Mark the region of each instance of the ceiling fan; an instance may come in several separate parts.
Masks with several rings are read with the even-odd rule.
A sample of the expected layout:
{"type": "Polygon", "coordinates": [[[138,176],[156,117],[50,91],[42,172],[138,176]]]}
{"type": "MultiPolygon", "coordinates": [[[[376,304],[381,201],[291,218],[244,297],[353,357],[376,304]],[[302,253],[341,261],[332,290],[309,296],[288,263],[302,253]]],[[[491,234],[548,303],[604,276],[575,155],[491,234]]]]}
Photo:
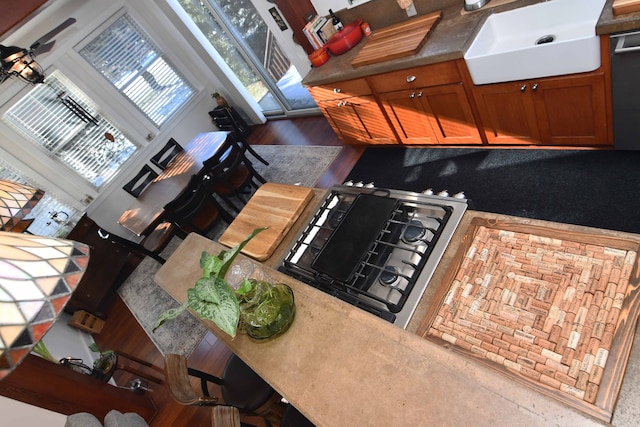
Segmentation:
{"type": "Polygon", "coordinates": [[[0,59],[1,63],[0,76],[0,84],[11,77],[16,76],[29,83],[35,84],[44,82],[44,73],[41,67],[34,59],[36,55],[48,52],[53,48],[55,41],[51,39],[77,21],[75,18],[69,18],[31,44],[28,50],[14,46],[8,46],[0,45],[0,59]]]}

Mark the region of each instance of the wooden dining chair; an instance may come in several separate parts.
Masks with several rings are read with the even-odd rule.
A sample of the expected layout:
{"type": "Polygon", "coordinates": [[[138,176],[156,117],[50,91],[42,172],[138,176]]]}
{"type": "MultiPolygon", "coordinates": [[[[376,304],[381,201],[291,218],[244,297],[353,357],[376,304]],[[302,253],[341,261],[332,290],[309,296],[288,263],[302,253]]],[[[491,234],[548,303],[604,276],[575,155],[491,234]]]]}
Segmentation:
{"type": "Polygon", "coordinates": [[[173,399],[180,404],[190,406],[210,406],[223,405],[238,408],[240,414],[251,416],[261,416],[270,427],[271,422],[279,424],[286,408],[281,400],[281,396],[234,353],[230,356],[220,377],[189,367],[185,356],[169,353],[165,357],[165,382],[173,399]],[[222,399],[211,395],[209,388],[210,384],[218,386],[222,399]],[[190,377],[199,378],[201,389],[199,393],[194,390],[190,377]]]}
{"type": "Polygon", "coordinates": [[[220,219],[229,224],[233,221],[233,217],[225,210],[204,185],[202,179],[196,175],[192,175],[186,188],[173,200],[164,206],[165,216],[166,220],[171,222],[177,226],[177,232],[180,237],[185,238],[189,233],[194,232],[205,236],[213,229],[220,219]]]}
{"type": "Polygon", "coordinates": [[[245,137],[252,131],[239,114],[232,108],[227,108],[219,106],[210,111],[209,114],[217,127],[223,131],[230,131],[239,143],[241,143],[244,149],[248,151],[251,155],[259,161],[268,166],[269,164],[266,160],[257,153],[246,140],[245,137]]]}
{"type": "Polygon", "coordinates": [[[241,209],[236,203],[245,204],[249,197],[253,189],[258,189],[260,185],[266,181],[254,168],[250,161],[245,157],[245,151],[240,143],[234,141],[219,159],[210,159],[204,162],[204,167],[205,173],[203,181],[210,192],[220,197],[232,209],[237,213],[241,209]],[[235,204],[233,200],[237,201],[235,204]]]}
{"type": "Polygon", "coordinates": [[[260,156],[246,140],[242,138],[238,138],[237,142],[239,143],[245,152],[249,152],[252,156],[265,165],[267,166],[270,164],[261,156],[260,156]]]}
{"type": "MultiPolygon", "coordinates": [[[[230,406],[217,405],[213,408],[212,419],[212,427],[256,427],[256,426],[240,422],[240,412],[237,408],[230,406]]],[[[315,427],[313,423],[312,423],[294,407],[290,404],[288,404],[284,412],[282,420],[280,422],[279,427],[315,427]]]]}
{"type": "Polygon", "coordinates": [[[241,423],[240,418],[240,414],[238,409],[232,406],[217,405],[213,407],[212,414],[212,427],[249,427],[248,425],[241,423]]]}
{"type": "Polygon", "coordinates": [[[150,159],[151,163],[152,163],[157,167],[162,170],[166,168],[173,158],[183,150],[183,148],[174,138],[170,138],[163,148],[150,159]]]}
{"type": "MultiPolygon", "coordinates": [[[[110,232],[96,225],[99,228],[97,232],[100,238],[111,241],[111,242],[134,252],[149,256],[161,264],[163,264],[167,261],[160,254],[166,247],[174,236],[176,235],[177,229],[175,225],[169,222],[162,222],[139,242],[134,242],[110,232]]],[[[86,219],[90,221],[95,222],[89,218],[86,219]]]]}
{"type": "Polygon", "coordinates": [[[150,166],[145,164],[135,176],[134,178],[133,178],[123,186],[123,189],[128,192],[132,196],[137,198],[142,192],[159,174],[153,170],[150,166]]]}

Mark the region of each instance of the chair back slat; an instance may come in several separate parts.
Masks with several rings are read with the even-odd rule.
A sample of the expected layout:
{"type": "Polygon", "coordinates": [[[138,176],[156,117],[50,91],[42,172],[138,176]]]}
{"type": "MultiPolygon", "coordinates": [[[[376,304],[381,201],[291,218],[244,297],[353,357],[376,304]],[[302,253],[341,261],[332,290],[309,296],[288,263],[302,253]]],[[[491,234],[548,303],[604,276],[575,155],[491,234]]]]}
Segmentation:
{"type": "Polygon", "coordinates": [[[177,154],[183,151],[183,147],[174,139],[170,138],[163,148],[150,159],[151,163],[152,163],[157,167],[162,170],[164,170],[177,154]]]}
{"type": "Polygon", "coordinates": [[[131,179],[128,183],[123,186],[124,190],[134,197],[139,197],[142,192],[159,174],[153,170],[150,166],[145,164],[136,175],[135,177],[131,179]]]}

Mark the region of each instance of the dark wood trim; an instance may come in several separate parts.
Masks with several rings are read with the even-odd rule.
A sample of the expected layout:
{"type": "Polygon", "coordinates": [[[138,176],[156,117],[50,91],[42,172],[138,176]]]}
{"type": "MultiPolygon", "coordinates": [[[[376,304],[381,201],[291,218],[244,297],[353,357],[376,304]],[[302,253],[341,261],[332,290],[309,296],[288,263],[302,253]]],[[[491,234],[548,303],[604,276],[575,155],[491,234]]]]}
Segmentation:
{"type": "Polygon", "coordinates": [[[112,385],[82,373],[33,355],[28,355],[24,361],[10,374],[0,382],[0,394],[4,396],[53,411],[67,415],[79,412],[88,412],[102,420],[110,410],[116,409],[122,412],[133,412],[137,413],[150,423],[157,413],[157,408],[149,395],[138,394],[112,385]]]}

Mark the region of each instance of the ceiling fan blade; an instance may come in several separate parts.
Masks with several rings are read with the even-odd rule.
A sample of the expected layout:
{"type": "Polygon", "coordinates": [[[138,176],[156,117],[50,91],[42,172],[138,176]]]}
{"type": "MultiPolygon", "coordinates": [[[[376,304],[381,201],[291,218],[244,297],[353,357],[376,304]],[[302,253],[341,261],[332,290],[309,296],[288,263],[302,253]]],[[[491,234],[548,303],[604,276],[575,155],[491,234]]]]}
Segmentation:
{"type": "Polygon", "coordinates": [[[34,55],[38,55],[43,54],[50,51],[53,47],[55,43],[55,39],[54,41],[48,42],[49,43],[40,44],[36,47],[30,50],[32,51],[34,55]]]}
{"type": "MultiPolygon", "coordinates": [[[[44,35],[37,40],[30,46],[30,50],[36,51],[41,45],[47,42],[52,38],[71,25],[76,22],[76,18],[69,18],[55,28],[44,35]]],[[[51,48],[49,46],[49,51],[51,48]]]]}

